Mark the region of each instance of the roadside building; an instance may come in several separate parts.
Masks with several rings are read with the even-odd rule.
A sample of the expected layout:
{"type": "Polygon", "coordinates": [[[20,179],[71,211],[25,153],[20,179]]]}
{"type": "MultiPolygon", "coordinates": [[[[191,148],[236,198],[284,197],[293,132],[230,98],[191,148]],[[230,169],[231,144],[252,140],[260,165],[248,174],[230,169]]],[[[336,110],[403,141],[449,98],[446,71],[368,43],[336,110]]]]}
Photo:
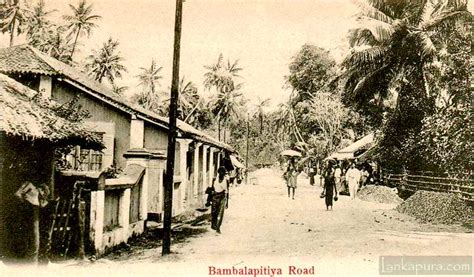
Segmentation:
{"type": "MultiPolygon", "coordinates": [[[[105,149],[101,152],[79,146],[66,158],[70,168],[61,172],[61,176],[99,176],[99,173],[109,168],[121,168],[124,172],[116,178],[106,179],[104,184],[96,186],[90,194],[88,213],[89,219],[89,238],[95,252],[102,253],[105,249],[126,241],[132,236],[143,232],[147,221],[151,220],[160,222],[163,214],[163,182],[165,171],[168,135],[168,119],[135,105],[130,104],[120,96],[90,78],[78,69],[61,62],[28,45],[21,45],[0,49],[0,72],[39,92],[46,98],[52,99],[62,104],[78,97],[78,102],[91,116],[85,120],[88,130],[101,135],[105,149]]],[[[230,146],[207,135],[182,121],[178,121],[178,138],[176,143],[173,200],[173,216],[178,215],[187,209],[203,205],[206,187],[210,185],[224,156],[228,156],[234,151],[230,146]]]]}
{"type": "Polygon", "coordinates": [[[40,210],[45,207],[49,200],[56,198],[58,194],[54,182],[55,149],[69,145],[77,145],[97,150],[102,148],[100,138],[88,130],[80,123],[71,121],[59,116],[56,109],[60,106],[53,101],[41,98],[38,93],[26,87],[5,75],[0,74],[0,218],[0,257],[6,261],[37,261],[40,247],[44,248],[48,240],[48,236],[40,236],[40,228],[43,234],[47,234],[49,221],[40,220],[40,210]]]}

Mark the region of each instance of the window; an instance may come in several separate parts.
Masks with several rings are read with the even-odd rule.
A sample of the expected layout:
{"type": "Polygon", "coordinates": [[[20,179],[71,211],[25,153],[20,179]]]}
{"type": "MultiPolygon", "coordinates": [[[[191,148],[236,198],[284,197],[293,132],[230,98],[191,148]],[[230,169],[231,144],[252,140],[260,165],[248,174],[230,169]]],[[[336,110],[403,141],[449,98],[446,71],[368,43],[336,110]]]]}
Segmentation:
{"type": "MultiPolygon", "coordinates": [[[[104,154],[103,152],[94,150],[81,148],[80,146],[75,146],[72,150],[66,157],[66,164],[67,169],[70,169],[80,171],[101,171],[103,168],[103,158],[104,154]]],[[[100,135],[103,135],[103,133],[96,132],[100,135]]]]}
{"type": "Polygon", "coordinates": [[[105,190],[104,213],[104,231],[110,231],[119,226],[119,217],[120,203],[120,199],[122,194],[122,190],[105,190]]]}
{"type": "Polygon", "coordinates": [[[133,187],[132,186],[131,193],[130,212],[130,216],[129,223],[131,223],[138,222],[140,219],[139,214],[140,216],[140,203],[141,191],[142,181],[140,181],[140,182],[133,187]]]}

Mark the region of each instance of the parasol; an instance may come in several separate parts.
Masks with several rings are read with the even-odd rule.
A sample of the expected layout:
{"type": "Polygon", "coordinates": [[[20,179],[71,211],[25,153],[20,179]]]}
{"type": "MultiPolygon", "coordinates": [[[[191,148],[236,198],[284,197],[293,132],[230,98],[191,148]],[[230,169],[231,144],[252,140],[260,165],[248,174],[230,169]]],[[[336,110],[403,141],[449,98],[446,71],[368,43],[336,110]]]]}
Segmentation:
{"type": "Polygon", "coordinates": [[[283,156],[294,157],[300,157],[302,156],[300,152],[292,150],[286,150],[282,152],[279,154],[283,156]]]}

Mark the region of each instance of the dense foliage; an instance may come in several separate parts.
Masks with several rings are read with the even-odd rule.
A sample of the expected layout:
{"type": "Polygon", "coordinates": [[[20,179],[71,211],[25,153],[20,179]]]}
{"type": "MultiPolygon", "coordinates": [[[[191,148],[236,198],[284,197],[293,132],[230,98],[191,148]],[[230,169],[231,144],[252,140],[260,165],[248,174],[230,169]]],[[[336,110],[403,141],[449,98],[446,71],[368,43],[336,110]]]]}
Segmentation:
{"type": "MultiPolygon", "coordinates": [[[[377,157],[385,167],[398,168],[423,169],[429,164],[440,164],[440,161],[430,161],[421,146],[434,139],[420,136],[438,136],[430,129],[439,123],[438,119],[444,112],[436,109],[442,95],[447,96],[448,102],[461,98],[465,98],[468,81],[464,73],[471,71],[465,65],[463,74],[455,73],[469,58],[459,52],[449,57],[449,41],[449,37],[459,41],[459,33],[465,33],[455,26],[468,15],[465,1],[380,1],[370,0],[360,4],[361,12],[359,19],[361,27],[351,31],[350,42],[352,50],[343,63],[344,73],[341,77],[344,81],[344,93],[343,100],[346,105],[352,107],[368,119],[372,126],[381,130],[377,151],[377,157]],[[444,70],[436,71],[436,65],[440,65],[444,70]],[[460,59],[458,54],[465,56],[460,59]]],[[[465,41],[457,45],[466,45],[465,41]]]]}

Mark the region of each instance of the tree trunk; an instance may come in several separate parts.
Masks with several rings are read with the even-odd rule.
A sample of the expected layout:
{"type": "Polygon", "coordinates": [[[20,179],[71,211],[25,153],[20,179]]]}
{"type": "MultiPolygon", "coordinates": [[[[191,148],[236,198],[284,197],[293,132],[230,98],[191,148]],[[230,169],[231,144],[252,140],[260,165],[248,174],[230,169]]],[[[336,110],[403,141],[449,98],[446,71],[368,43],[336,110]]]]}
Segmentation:
{"type": "Polygon", "coordinates": [[[79,27],[77,32],[76,35],[73,46],[70,57],[71,61],[73,56],[73,55],[75,51],[76,46],[80,31],[81,31],[81,27],[79,27]]]}
{"type": "Polygon", "coordinates": [[[218,139],[220,142],[221,138],[221,121],[219,117],[218,119],[218,139]]]}
{"type": "Polygon", "coordinates": [[[184,120],[184,122],[188,123],[187,122],[187,121],[190,117],[197,109],[199,105],[199,101],[193,108],[190,112],[186,117],[184,120]]]}
{"type": "Polygon", "coordinates": [[[15,12],[11,28],[10,37],[10,47],[12,47],[14,42],[14,38],[16,26],[16,12],[15,12]]]}
{"type": "Polygon", "coordinates": [[[40,239],[39,220],[39,206],[34,206],[33,209],[33,229],[34,237],[33,262],[34,264],[38,264],[39,253],[40,243],[40,239]]]}

